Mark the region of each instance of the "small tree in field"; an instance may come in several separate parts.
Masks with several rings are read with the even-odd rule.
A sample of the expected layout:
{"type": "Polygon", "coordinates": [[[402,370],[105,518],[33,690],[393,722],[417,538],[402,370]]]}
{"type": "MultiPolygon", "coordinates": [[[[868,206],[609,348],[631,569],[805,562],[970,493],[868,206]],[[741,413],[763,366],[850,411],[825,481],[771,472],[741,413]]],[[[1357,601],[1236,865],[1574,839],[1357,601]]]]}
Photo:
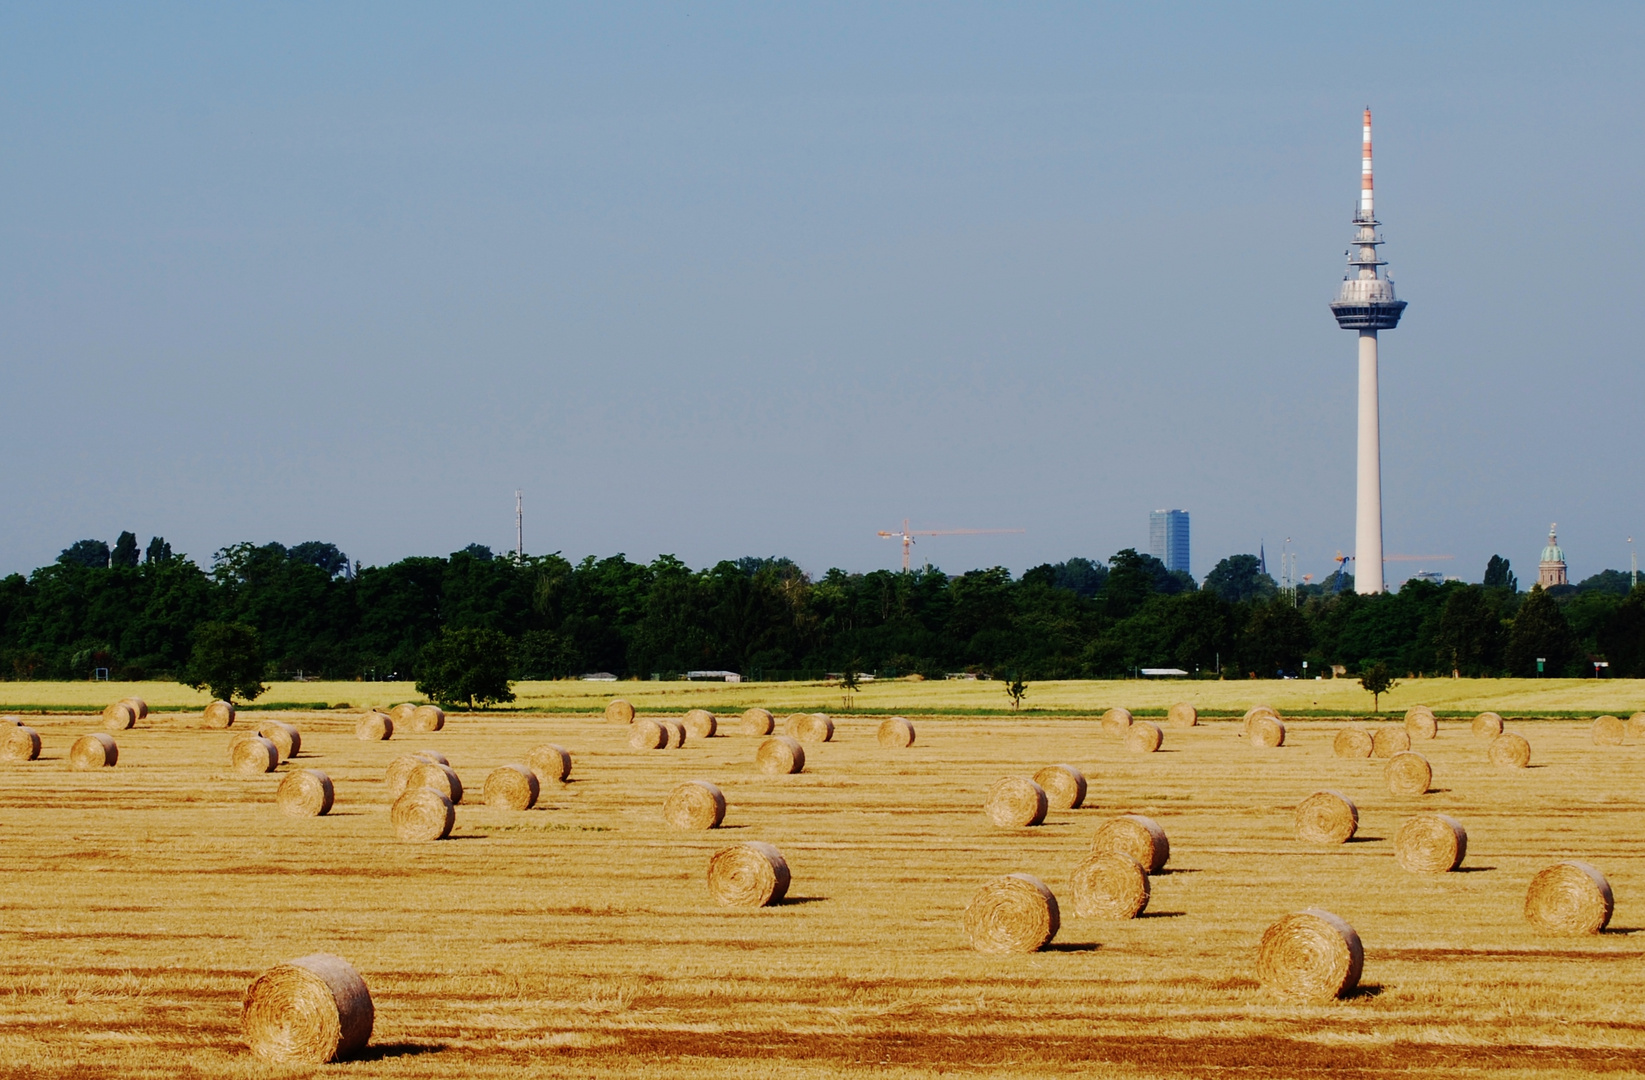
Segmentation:
{"type": "Polygon", "coordinates": [[[1360,680],[1362,687],[1373,694],[1373,711],[1378,713],[1380,694],[1390,691],[1399,684],[1392,677],[1391,672],[1386,663],[1379,661],[1366,670],[1360,680]]]}
{"type": "Polygon", "coordinates": [[[1005,690],[1011,701],[1013,710],[1017,710],[1020,706],[1022,700],[1026,697],[1027,685],[1016,673],[1007,678],[1005,685],[1005,690]]]}
{"type": "Polygon", "coordinates": [[[445,703],[466,702],[469,708],[516,700],[509,679],[511,661],[511,643],[505,634],[489,629],[446,630],[422,649],[417,691],[433,700],[445,703]]]}
{"type": "Polygon", "coordinates": [[[264,666],[260,636],[254,627],[238,623],[206,622],[195,629],[193,648],[183,681],[196,689],[207,689],[216,698],[227,701],[251,701],[267,690],[262,681],[264,666]]]}
{"type": "Polygon", "coordinates": [[[860,689],[861,681],[857,670],[861,663],[860,659],[853,659],[846,666],[840,677],[839,684],[844,693],[842,700],[843,708],[848,709],[852,708],[854,700],[853,695],[860,689]]]}

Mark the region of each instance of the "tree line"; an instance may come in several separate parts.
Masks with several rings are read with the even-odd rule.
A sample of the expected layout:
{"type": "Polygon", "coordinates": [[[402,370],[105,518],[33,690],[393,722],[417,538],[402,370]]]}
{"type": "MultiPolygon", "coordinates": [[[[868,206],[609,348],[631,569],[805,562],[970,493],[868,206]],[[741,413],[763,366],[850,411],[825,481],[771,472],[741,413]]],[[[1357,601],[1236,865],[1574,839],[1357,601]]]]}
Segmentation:
{"type": "Polygon", "coordinates": [[[1078,557],[1014,575],[998,566],[951,576],[935,568],[810,576],[789,559],[749,557],[695,570],[669,555],[641,564],[620,555],[571,562],[557,554],[517,558],[474,545],[445,557],[411,557],[384,566],[358,567],[332,543],[237,544],[218,551],[204,568],[157,536],[143,550],[129,531],[114,543],[80,540],[47,567],[0,580],[0,678],[85,680],[100,668],[116,679],[186,678],[203,627],[247,627],[268,678],[307,675],[331,679],[416,679],[450,652],[452,634],[485,632],[513,679],[547,679],[597,672],[640,678],[722,668],[753,678],[793,678],[845,670],[933,676],[962,671],[1032,679],[1126,676],[1144,668],[1178,668],[1204,678],[1359,673],[1380,661],[1400,675],[1536,676],[1592,675],[1596,659],[1612,677],[1645,677],[1645,588],[1632,588],[1629,575],[1609,570],[1575,586],[1520,592],[1507,561],[1493,556],[1483,583],[1409,581],[1395,593],[1359,597],[1345,574],[1284,593],[1253,554],[1223,558],[1202,583],[1128,548],[1105,562],[1078,557]]]}

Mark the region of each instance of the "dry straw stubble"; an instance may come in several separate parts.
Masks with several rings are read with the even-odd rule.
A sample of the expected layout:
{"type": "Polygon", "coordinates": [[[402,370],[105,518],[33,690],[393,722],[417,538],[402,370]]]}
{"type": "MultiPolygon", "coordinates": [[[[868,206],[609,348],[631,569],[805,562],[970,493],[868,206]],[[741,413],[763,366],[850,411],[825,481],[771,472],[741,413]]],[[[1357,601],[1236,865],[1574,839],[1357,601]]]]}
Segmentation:
{"type": "Polygon", "coordinates": [[[356,737],[362,741],[381,741],[390,739],[393,735],[394,725],[392,719],[382,712],[372,710],[365,713],[356,724],[356,737]]]}
{"type": "Polygon", "coordinates": [[[1392,758],[1395,754],[1407,751],[1411,748],[1411,736],[1401,727],[1383,726],[1376,729],[1373,735],[1373,756],[1380,758],[1392,758]]]}
{"type": "Polygon", "coordinates": [[[1126,745],[1129,750],[1136,753],[1152,753],[1159,749],[1163,741],[1163,730],[1157,725],[1148,721],[1135,721],[1126,733],[1126,745]]]}
{"type": "Polygon", "coordinates": [[[374,1022],[374,1008],[367,986],[356,970],[342,958],[327,954],[313,954],[276,966],[263,973],[249,987],[242,1007],[242,1034],[255,1057],[278,1063],[322,1064],[345,1058],[363,1050],[369,1042],[374,1022]]]}
{"type": "Polygon", "coordinates": [[[1370,731],[1356,725],[1351,725],[1340,730],[1333,740],[1333,753],[1337,758],[1358,759],[1369,758],[1373,755],[1374,740],[1370,731]]]}
{"type": "Polygon", "coordinates": [[[1535,928],[1544,933],[1570,936],[1596,934],[1606,927],[1614,909],[1614,899],[1610,885],[1602,873],[1586,863],[1570,860],[1545,868],[1534,877],[1529,887],[1525,907],[1525,917],[1535,928]]]}
{"type": "Polygon", "coordinates": [[[1305,843],[1316,844],[1343,844],[1357,833],[1358,817],[1357,807],[1347,796],[1335,791],[1323,790],[1312,794],[1298,805],[1295,814],[1295,828],[1298,839],[1305,843]]]}
{"type": "Polygon", "coordinates": [[[805,752],[802,744],[791,736],[784,735],[771,737],[762,742],[756,753],[756,763],[761,772],[770,775],[794,774],[803,771],[805,764],[805,752]]]}
{"type": "Polygon", "coordinates": [[[1385,771],[1385,777],[1390,794],[1410,796],[1425,794],[1430,788],[1432,777],[1432,768],[1426,758],[1416,752],[1406,751],[1394,755],[1388,761],[1385,771]]]}
{"type": "Polygon", "coordinates": [[[205,727],[213,729],[227,729],[233,725],[236,715],[236,710],[232,703],[224,700],[216,700],[206,706],[202,715],[202,720],[205,727]]]}
{"type": "Polygon", "coordinates": [[[455,811],[453,802],[441,792],[428,788],[408,788],[393,804],[390,814],[391,822],[397,837],[403,841],[419,842],[439,840],[448,836],[455,822],[455,811]]]}
{"type": "Polygon", "coordinates": [[[104,708],[101,715],[104,729],[112,731],[116,731],[130,729],[135,725],[137,717],[134,709],[125,701],[112,703],[104,708]]]}
{"type": "Polygon", "coordinates": [[[1471,731],[1473,738],[1491,740],[1503,733],[1503,718],[1495,712],[1487,711],[1477,715],[1471,723],[1471,731]]]}
{"type": "Polygon", "coordinates": [[[1169,726],[1178,727],[1193,727],[1198,725],[1198,716],[1197,709],[1194,705],[1184,702],[1180,702],[1171,706],[1167,715],[1167,722],[1169,726]]]}
{"type": "Polygon", "coordinates": [[[1076,917],[1120,920],[1134,918],[1145,909],[1150,897],[1150,884],[1145,868],[1129,856],[1118,852],[1107,852],[1090,856],[1074,870],[1071,882],[1074,910],[1076,917]]]}
{"type": "Polygon", "coordinates": [[[669,732],[660,721],[647,718],[634,721],[630,726],[628,741],[630,746],[636,749],[651,750],[668,748],[670,738],[669,732]]]}
{"type": "Polygon", "coordinates": [[[231,767],[234,772],[243,775],[259,775],[274,771],[280,763],[279,750],[272,741],[260,735],[246,733],[235,738],[230,744],[229,750],[231,767]]]}
{"type": "Polygon", "coordinates": [[[877,740],[880,746],[888,749],[905,748],[914,744],[916,737],[915,728],[909,720],[899,715],[887,719],[880,724],[877,733],[877,740]]]}
{"type": "Polygon", "coordinates": [[[1529,764],[1531,756],[1531,747],[1526,739],[1516,733],[1506,732],[1492,739],[1488,749],[1488,757],[1491,763],[1503,768],[1526,768],[1529,764]]]}
{"type": "Polygon", "coordinates": [[[1438,733],[1437,720],[1430,707],[1418,705],[1408,710],[1404,719],[1405,730],[1412,740],[1428,740],[1436,738],[1438,733]]]}
{"type": "Polygon", "coordinates": [[[1118,852],[1129,856],[1140,864],[1151,874],[1159,873],[1169,859],[1169,843],[1165,831],[1153,820],[1143,815],[1127,814],[1108,820],[1097,829],[1091,849],[1093,855],[1109,852],[1118,852]]]}
{"type": "Polygon", "coordinates": [[[701,780],[691,780],[683,783],[674,788],[666,798],[663,808],[663,818],[671,828],[683,830],[706,830],[719,827],[723,822],[726,810],[726,801],[722,791],[712,782],[701,780]]]}
{"type": "Polygon", "coordinates": [[[1591,737],[1594,744],[1611,746],[1622,745],[1625,739],[1627,727],[1624,721],[1615,716],[1606,714],[1596,718],[1591,729],[1591,737]]]}
{"type": "Polygon", "coordinates": [[[1126,731],[1132,724],[1134,718],[1128,709],[1115,707],[1107,710],[1101,715],[1101,729],[1104,734],[1118,736],[1123,736],[1126,731]]]}
{"type": "Polygon", "coordinates": [[[1459,821],[1447,815],[1430,813],[1412,816],[1402,823],[1394,838],[1395,858],[1405,870],[1414,873],[1446,873],[1456,869],[1467,855],[1467,832],[1459,821]]]}
{"type": "Polygon", "coordinates": [[[463,798],[463,786],[459,777],[449,765],[433,761],[425,761],[413,768],[407,778],[406,785],[407,791],[425,788],[435,791],[449,799],[453,805],[460,804],[463,798]]]}
{"type": "Polygon", "coordinates": [[[788,717],[784,725],[784,734],[806,743],[819,743],[831,741],[834,734],[834,726],[832,720],[827,715],[819,713],[797,713],[788,717]]]}
{"type": "Polygon", "coordinates": [[[329,813],[334,803],[334,787],[329,777],[319,770],[307,769],[290,772],[281,782],[277,790],[277,802],[282,812],[291,817],[323,816],[329,813]]]}
{"type": "Polygon", "coordinates": [[[504,765],[494,770],[487,776],[482,793],[483,802],[488,806],[517,811],[529,810],[536,804],[540,793],[540,780],[532,770],[522,765],[504,765]]]}
{"type": "Polygon", "coordinates": [[[118,760],[118,747],[112,736],[102,733],[93,733],[82,736],[72,744],[69,756],[70,767],[76,770],[86,770],[114,766],[118,760]]]}
{"type": "Polygon", "coordinates": [[[775,719],[772,713],[764,708],[753,707],[744,711],[740,716],[741,729],[744,734],[756,736],[768,736],[775,730],[775,719]]]}
{"type": "Polygon", "coordinates": [[[751,842],[722,850],[711,857],[707,871],[707,882],[710,893],[720,904],[732,907],[763,907],[779,902],[785,897],[791,882],[790,868],[780,851],[773,845],[761,842],[751,842]]]}
{"type": "Polygon", "coordinates": [[[715,714],[707,710],[698,708],[690,710],[683,716],[680,722],[688,736],[695,739],[704,739],[716,736],[718,726],[715,714]]]}
{"type": "Polygon", "coordinates": [[[19,725],[14,727],[8,726],[5,730],[4,740],[0,740],[0,760],[16,762],[37,760],[41,749],[41,739],[39,733],[31,727],[19,725]]]}
{"type": "Polygon", "coordinates": [[[1076,809],[1082,806],[1088,792],[1088,785],[1085,775],[1077,768],[1068,764],[1056,764],[1044,768],[1035,773],[1033,779],[1045,792],[1050,806],[1059,809],[1076,809]]]}
{"type": "Polygon", "coordinates": [[[635,709],[628,701],[619,698],[609,702],[604,711],[604,717],[607,722],[619,724],[628,724],[633,722],[635,718],[635,709]]]}
{"type": "Polygon", "coordinates": [[[1006,777],[995,782],[987,794],[983,808],[995,825],[1009,828],[1035,826],[1043,822],[1049,807],[1047,793],[1038,783],[1026,777],[1006,777]]]}
{"type": "Polygon", "coordinates": [[[430,704],[424,704],[416,707],[407,719],[406,730],[419,733],[430,733],[442,730],[446,721],[446,715],[440,707],[430,704]]]}
{"type": "Polygon", "coordinates": [[[1023,873],[1014,873],[985,884],[973,897],[964,912],[964,926],[973,948],[982,953],[995,955],[1033,952],[1042,948],[1052,940],[1060,927],[1060,913],[1055,895],[1037,877],[1023,873]]]}
{"type": "Polygon", "coordinates": [[[1263,748],[1276,748],[1285,744],[1286,730],[1283,722],[1276,717],[1265,713],[1261,713],[1251,718],[1248,729],[1249,741],[1252,746],[1263,748]]]}
{"type": "Polygon", "coordinates": [[[572,768],[572,757],[568,750],[556,744],[541,744],[528,752],[525,763],[537,777],[541,785],[551,782],[564,782],[569,779],[572,768]]]}
{"type": "Polygon", "coordinates": [[[1269,992],[1286,999],[1302,1001],[1327,1001],[1343,996],[1356,988],[1363,970],[1364,956],[1362,944],[1356,932],[1344,920],[1322,909],[1311,908],[1284,917],[1267,928],[1259,944],[1257,963],[1257,979],[1269,992]]]}
{"type": "Polygon", "coordinates": [[[257,734],[271,741],[279,751],[282,760],[289,759],[301,751],[301,734],[294,725],[276,721],[267,721],[257,727],[257,734]]]}

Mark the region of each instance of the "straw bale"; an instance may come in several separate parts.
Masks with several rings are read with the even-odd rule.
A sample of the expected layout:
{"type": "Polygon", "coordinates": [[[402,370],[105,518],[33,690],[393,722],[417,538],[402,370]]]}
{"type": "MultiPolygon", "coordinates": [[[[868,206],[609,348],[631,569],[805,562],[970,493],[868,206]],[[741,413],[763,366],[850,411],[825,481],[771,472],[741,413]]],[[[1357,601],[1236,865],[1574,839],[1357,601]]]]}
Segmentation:
{"type": "Polygon", "coordinates": [[[410,731],[420,733],[431,733],[443,729],[446,721],[446,715],[440,707],[430,704],[424,704],[416,707],[409,716],[406,727],[410,731]]]}
{"type": "Polygon", "coordinates": [[[135,710],[124,701],[110,703],[102,711],[103,726],[106,730],[113,731],[125,730],[134,727],[137,718],[135,710]]]}
{"type": "Polygon", "coordinates": [[[1405,730],[1413,741],[1436,738],[1438,733],[1437,720],[1430,708],[1419,704],[1408,710],[1404,719],[1405,730]]]}
{"type": "Polygon", "coordinates": [[[1346,795],[1330,790],[1321,790],[1310,795],[1297,806],[1295,814],[1295,829],[1299,841],[1312,844],[1343,844],[1357,833],[1358,818],[1357,807],[1346,795]]]}
{"type": "Polygon", "coordinates": [[[301,746],[301,735],[294,725],[276,721],[266,721],[257,728],[257,734],[271,741],[280,752],[282,760],[288,759],[299,753],[301,746]]]}
{"type": "Polygon", "coordinates": [[[1101,715],[1101,729],[1103,733],[1108,735],[1123,736],[1133,722],[1133,716],[1128,709],[1115,707],[1107,710],[1101,715]]]}
{"type": "Polygon", "coordinates": [[[623,724],[633,723],[635,716],[635,709],[628,701],[619,698],[609,702],[604,711],[604,717],[607,722],[623,724]]]}
{"type": "Polygon", "coordinates": [[[1247,710],[1242,719],[1242,735],[1249,736],[1252,722],[1259,716],[1267,716],[1282,721],[1282,715],[1274,708],[1265,704],[1257,704],[1247,710]]]}
{"type": "Polygon", "coordinates": [[[249,733],[245,733],[236,737],[230,744],[230,763],[234,772],[244,775],[256,775],[274,771],[280,762],[279,751],[275,744],[265,737],[249,733]]]}
{"type": "Polygon", "coordinates": [[[453,805],[460,804],[463,798],[463,786],[457,774],[447,765],[432,761],[425,761],[412,769],[406,780],[406,790],[429,788],[447,797],[453,805]]]}
{"type": "Polygon", "coordinates": [[[827,715],[820,713],[807,714],[797,713],[788,717],[784,725],[784,734],[807,743],[831,742],[834,734],[834,726],[832,721],[827,715]]]}
{"type": "Polygon", "coordinates": [[[1116,852],[1128,855],[1140,864],[1151,874],[1159,873],[1169,859],[1169,842],[1164,830],[1153,820],[1143,815],[1127,814],[1108,820],[1096,830],[1091,850],[1093,855],[1108,852],[1116,852]]]}
{"type": "Polygon", "coordinates": [[[877,730],[877,740],[882,748],[905,748],[915,743],[916,735],[915,728],[909,720],[900,716],[894,716],[883,721],[877,730]]]}
{"type": "Polygon", "coordinates": [[[1628,733],[1635,738],[1645,737],[1645,711],[1636,712],[1630,716],[1627,722],[1628,733]]]}
{"type": "Polygon", "coordinates": [[[1336,757],[1354,759],[1372,757],[1374,740],[1371,732],[1356,725],[1351,725],[1340,730],[1333,741],[1333,752],[1336,757]]]}
{"type": "Polygon", "coordinates": [[[374,1022],[374,1009],[368,988],[357,971],[344,959],[330,954],[313,954],[276,966],[263,973],[250,985],[243,1005],[241,1023],[243,1036],[255,1057],[278,1063],[322,1064],[346,1058],[364,1049],[369,1042],[374,1022]]]}
{"type": "Polygon", "coordinates": [[[1037,951],[1050,942],[1060,928],[1060,913],[1055,896],[1037,877],[1023,873],[1015,873],[990,882],[977,892],[965,909],[964,927],[974,949],[987,954],[1027,953],[1037,951]]]}
{"type": "Polygon", "coordinates": [[[1489,761],[1500,767],[1511,768],[1526,768],[1530,762],[1531,750],[1528,741],[1518,734],[1505,732],[1492,740],[1488,748],[1489,761]]]}
{"type": "Polygon", "coordinates": [[[406,789],[411,774],[420,766],[427,763],[450,764],[442,756],[422,751],[401,754],[391,761],[385,771],[385,785],[388,798],[390,802],[398,798],[406,789]]]}
{"type": "Polygon", "coordinates": [[[1079,917],[1118,920],[1134,918],[1145,909],[1150,897],[1149,879],[1145,868],[1129,856],[1119,852],[1108,852],[1089,857],[1074,870],[1071,883],[1075,915],[1079,917]]]}
{"type": "Polygon", "coordinates": [[[392,738],[394,727],[392,719],[384,713],[373,710],[365,713],[356,725],[356,737],[362,741],[379,741],[392,738]]]}
{"type": "Polygon", "coordinates": [[[40,736],[36,730],[27,726],[19,725],[14,727],[6,726],[4,739],[0,741],[0,760],[11,761],[31,761],[38,758],[42,746],[40,736]]]}
{"type": "Polygon", "coordinates": [[[1007,777],[994,782],[987,795],[984,809],[993,822],[1000,827],[1024,827],[1038,825],[1043,822],[1049,807],[1047,793],[1034,781],[1025,777],[1007,777]]]}
{"type": "Polygon", "coordinates": [[[1197,727],[1198,719],[1197,707],[1186,702],[1179,702],[1170,707],[1167,717],[1167,722],[1170,726],[1179,727],[1197,727]]]}
{"type": "Polygon", "coordinates": [[[285,776],[277,790],[277,799],[280,809],[289,816],[299,817],[324,816],[331,811],[334,801],[334,787],[328,776],[319,770],[306,769],[293,771],[285,776]]]}
{"type": "Polygon", "coordinates": [[[717,719],[714,713],[704,709],[691,709],[683,716],[680,722],[688,736],[695,739],[704,739],[714,737],[717,731],[717,719]]]}
{"type": "Polygon", "coordinates": [[[1132,752],[1150,753],[1158,750],[1163,743],[1163,730],[1157,725],[1148,721],[1136,721],[1128,730],[1126,737],[1127,746],[1132,752]]]}
{"type": "Polygon", "coordinates": [[[1266,929],[1259,945],[1257,963],[1257,979],[1271,993],[1286,999],[1304,1001],[1328,1001],[1348,994],[1356,988],[1363,969],[1364,956],[1362,943],[1356,932],[1344,920],[1322,909],[1310,908],[1284,917],[1266,929]]]}
{"type": "Polygon", "coordinates": [[[147,719],[150,711],[146,703],[143,699],[134,697],[129,697],[121,700],[133,710],[137,720],[147,719]]]}
{"type": "Polygon", "coordinates": [[[555,744],[542,744],[528,752],[525,763],[537,777],[541,785],[552,781],[565,782],[569,778],[572,767],[572,759],[570,753],[562,747],[555,744]]]}
{"type": "Polygon", "coordinates": [[[1373,732],[1373,756],[1380,758],[1391,758],[1398,753],[1408,751],[1411,746],[1410,736],[1402,727],[1380,726],[1373,732]]]}
{"type": "Polygon", "coordinates": [[[735,907],[761,907],[780,902],[785,896],[791,882],[790,868],[780,851],[774,845],[755,841],[719,851],[710,860],[707,873],[708,888],[712,896],[723,905],[735,907]]]}
{"type": "Polygon", "coordinates": [[[1396,859],[1404,869],[1413,873],[1446,873],[1456,869],[1465,858],[1467,847],[1467,834],[1461,823],[1448,815],[1430,813],[1411,816],[1402,823],[1394,838],[1396,859]]]}
{"type": "Polygon", "coordinates": [[[0,726],[20,726],[21,722],[18,717],[13,716],[0,717],[0,726]]]}
{"type": "Polygon", "coordinates": [[[667,748],[677,749],[684,745],[687,735],[684,725],[677,721],[666,719],[660,721],[668,736],[667,748]]]}
{"type": "Polygon", "coordinates": [[[768,710],[752,706],[740,715],[741,727],[744,734],[759,736],[768,736],[775,730],[775,720],[773,714],[768,710]]]}
{"type": "Polygon", "coordinates": [[[647,718],[634,721],[631,725],[628,741],[630,746],[637,749],[665,749],[669,746],[670,734],[660,721],[647,718]]]}
{"type": "Polygon", "coordinates": [[[674,788],[665,800],[662,817],[671,828],[683,830],[705,830],[720,827],[726,811],[726,800],[721,790],[713,783],[702,780],[692,780],[681,784],[674,788]]]}
{"type": "Polygon", "coordinates": [[[1611,887],[1602,873],[1587,863],[1572,860],[1558,863],[1539,872],[1530,883],[1525,906],[1525,916],[1540,932],[1570,936],[1596,934],[1606,927],[1613,912],[1614,902],[1611,887]]]}
{"type": "Polygon", "coordinates": [[[118,762],[118,748],[113,737],[103,733],[93,733],[81,737],[72,744],[69,757],[71,769],[82,770],[113,766],[118,762]]]}
{"type": "Polygon", "coordinates": [[[204,710],[202,719],[205,727],[215,729],[227,729],[233,725],[236,715],[235,706],[230,702],[222,700],[216,700],[207,705],[204,710]]]}
{"type": "Polygon", "coordinates": [[[1432,768],[1426,758],[1414,752],[1403,751],[1389,759],[1385,771],[1385,777],[1390,793],[1397,795],[1421,795],[1429,790],[1432,779],[1432,768]]]}
{"type": "Polygon", "coordinates": [[[1259,713],[1251,719],[1248,730],[1250,744],[1257,747],[1268,748],[1276,748],[1284,744],[1286,732],[1283,722],[1275,716],[1264,713],[1259,713]]]}
{"type": "Polygon", "coordinates": [[[485,804],[493,807],[521,811],[528,810],[535,806],[540,794],[540,781],[536,774],[524,765],[502,765],[488,775],[483,788],[482,797],[485,804]]]}
{"type": "Polygon", "coordinates": [[[1503,719],[1498,713],[1488,711],[1480,713],[1472,722],[1471,732],[1475,739],[1492,739],[1503,733],[1503,719]]]}
{"type": "Polygon", "coordinates": [[[1070,764],[1056,764],[1040,769],[1032,779],[1045,791],[1050,808],[1075,809],[1082,806],[1088,790],[1087,780],[1080,770],[1070,764]]]}
{"type": "Polygon", "coordinates": [[[396,726],[403,730],[410,730],[410,721],[416,710],[416,705],[409,703],[401,703],[388,710],[388,714],[396,726]]]}
{"type": "Polygon", "coordinates": [[[392,805],[390,816],[397,838],[404,841],[430,841],[446,838],[455,822],[455,811],[453,801],[440,792],[430,788],[408,788],[392,805]]]}
{"type": "Polygon", "coordinates": [[[768,737],[759,747],[756,754],[756,763],[761,772],[770,775],[782,775],[802,772],[805,766],[805,752],[801,743],[789,735],[768,737]]]}
{"type": "Polygon", "coordinates": [[[1591,729],[1591,739],[1597,745],[1621,745],[1624,741],[1626,733],[1626,723],[1617,717],[1607,714],[1596,718],[1591,729]]]}

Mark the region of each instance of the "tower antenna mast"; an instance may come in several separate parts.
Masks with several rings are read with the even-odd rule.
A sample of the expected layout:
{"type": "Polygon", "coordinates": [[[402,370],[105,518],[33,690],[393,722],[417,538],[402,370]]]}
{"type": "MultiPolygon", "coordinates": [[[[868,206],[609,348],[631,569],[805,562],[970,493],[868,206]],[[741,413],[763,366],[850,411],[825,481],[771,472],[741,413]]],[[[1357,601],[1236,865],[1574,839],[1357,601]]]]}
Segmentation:
{"type": "Polygon", "coordinates": [[[516,524],[517,538],[516,555],[518,560],[523,560],[523,501],[522,490],[516,489],[516,524]]]}

